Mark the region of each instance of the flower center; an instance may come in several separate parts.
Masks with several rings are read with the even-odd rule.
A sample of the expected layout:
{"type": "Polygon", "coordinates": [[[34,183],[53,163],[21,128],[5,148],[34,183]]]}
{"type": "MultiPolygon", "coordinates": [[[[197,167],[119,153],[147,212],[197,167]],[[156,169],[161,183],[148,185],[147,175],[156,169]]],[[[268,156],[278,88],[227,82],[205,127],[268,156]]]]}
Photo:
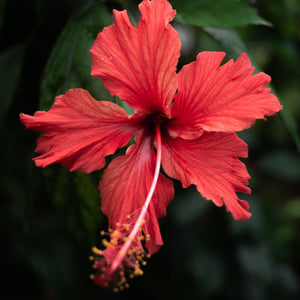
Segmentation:
{"type": "Polygon", "coordinates": [[[145,221],[144,221],[147,211],[152,199],[159,177],[161,162],[161,139],[160,120],[154,120],[155,125],[156,145],[157,153],[156,158],[156,162],[153,180],[144,204],[139,213],[138,216],[127,216],[128,222],[121,224],[117,224],[116,228],[113,232],[109,233],[111,241],[103,240],[103,243],[106,249],[102,251],[94,247],[93,252],[98,256],[90,258],[94,261],[94,267],[99,271],[90,277],[97,283],[105,286],[111,281],[115,286],[114,290],[117,291],[129,286],[126,277],[126,273],[131,277],[132,277],[144,274],[140,267],[146,264],[144,258],[147,257],[141,241],[150,239],[150,236],[144,236],[142,230],[145,221]]]}

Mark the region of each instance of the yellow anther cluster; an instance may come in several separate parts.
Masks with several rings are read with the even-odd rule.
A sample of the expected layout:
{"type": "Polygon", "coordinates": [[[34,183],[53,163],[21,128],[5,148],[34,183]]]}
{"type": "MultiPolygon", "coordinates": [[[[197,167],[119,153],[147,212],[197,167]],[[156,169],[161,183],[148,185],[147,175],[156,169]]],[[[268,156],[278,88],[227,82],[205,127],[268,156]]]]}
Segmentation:
{"type": "Polygon", "coordinates": [[[143,236],[142,227],[144,223],[141,226],[136,237],[133,238],[129,237],[133,219],[129,215],[125,218],[129,221],[122,224],[118,223],[116,225],[116,229],[108,232],[101,231],[101,236],[110,236],[110,241],[103,239],[102,243],[106,249],[104,250],[100,250],[94,246],[92,250],[96,257],[91,256],[89,259],[94,262],[93,266],[97,271],[95,274],[90,276],[95,282],[103,286],[112,285],[114,292],[119,292],[130,286],[127,281],[127,277],[132,278],[143,275],[141,267],[146,265],[148,263],[144,260],[151,256],[146,254],[141,241],[150,241],[150,235],[143,236]],[[131,238],[131,243],[129,248],[125,253],[122,249],[122,246],[131,238]],[[111,267],[117,258],[119,259],[122,258],[119,266],[112,271],[111,267]]]}

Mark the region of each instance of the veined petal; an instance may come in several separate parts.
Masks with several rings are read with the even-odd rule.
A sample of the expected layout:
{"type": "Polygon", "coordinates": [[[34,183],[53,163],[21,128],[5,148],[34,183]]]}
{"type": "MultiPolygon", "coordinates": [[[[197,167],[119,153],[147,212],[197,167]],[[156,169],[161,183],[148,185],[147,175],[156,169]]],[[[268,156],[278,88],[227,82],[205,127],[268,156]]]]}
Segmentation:
{"type": "Polygon", "coordinates": [[[172,120],[170,123],[169,131],[172,136],[179,136],[183,138],[191,139],[201,135],[202,130],[209,131],[234,132],[249,128],[255,121],[255,119],[264,119],[264,116],[269,116],[279,111],[282,107],[277,99],[273,94],[269,94],[270,88],[264,88],[272,79],[266,74],[261,72],[252,76],[254,70],[246,54],[241,54],[235,63],[231,60],[220,67],[220,64],[226,53],[216,52],[202,52],[197,57],[196,61],[188,65],[184,66],[178,75],[178,92],[171,110],[172,120]]]}
{"type": "MultiPolygon", "coordinates": [[[[126,223],[128,214],[132,218],[137,217],[143,206],[151,185],[153,179],[155,168],[156,155],[153,149],[153,138],[142,133],[136,137],[137,144],[133,145],[129,147],[125,156],[118,157],[113,160],[105,171],[99,185],[103,213],[107,215],[112,230],[117,228],[117,223],[126,223]]],[[[149,234],[151,238],[149,242],[146,242],[146,246],[150,254],[156,252],[163,243],[161,236],[157,218],[164,216],[166,213],[166,208],[174,196],[174,190],[172,181],[160,174],[158,180],[157,185],[150,204],[143,228],[145,235],[149,234]]]]}
{"type": "Polygon", "coordinates": [[[43,154],[33,159],[38,167],[45,167],[56,162],[60,163],[71,171],[79,171],[87,173],[101,169],[105,163],[105,156],[115,153],[117,149],[126,145],[130,139],[132,134],[139,128],[137,120],[130,119],[124,110],[116,104],[106,101],[96,101],[86,90],[78,89],[68,90],[67,94],[56,97],[55,102],[48,112],[42,111],[38,111],[32,116],[24,114],[20,114],[20,118],[27,128],[43,132],[44,134],[38,140],[35,152],[43,154]]]}
{"type": "Polygon", "coordinates": [[[93,46],[90,51],[92,58],[92,76],[100,78],[102,82],[112,95],[118,95],[121,100],[125,101],[133,108],[150,112],[165,112],[168,106],[172,101],[177,88],[176,77],[176,67],[180,51],[181,44],[178,34],[169,23],[174,17],[176,12],[166,0],[144,0],[139,6],[141,13],[141,18],[136,29],[130,22],[126,11],[114,11],[115,24],[105,28],[98,36],[93,46]]]}
{"type": "Polygon", "coordinates": [[[180,180],[184,188],[194,184],[203,197],[214,202],[218,206],[226,205],[227,210],[231,212],[235,220],[240,220],[248,219],[251,214],[245,210],[249,208],[247,202],[238,199],[236,192],[250,193],[250,189],[247,187],[249,176],[245,166],[237,157],[247,157],[247,145],[234,133],[216,133],[204,132],[200,138],[192,140],[177,138],[165,137],[162,142],[162,163],[164,171],[171,177],[180,180]]]}

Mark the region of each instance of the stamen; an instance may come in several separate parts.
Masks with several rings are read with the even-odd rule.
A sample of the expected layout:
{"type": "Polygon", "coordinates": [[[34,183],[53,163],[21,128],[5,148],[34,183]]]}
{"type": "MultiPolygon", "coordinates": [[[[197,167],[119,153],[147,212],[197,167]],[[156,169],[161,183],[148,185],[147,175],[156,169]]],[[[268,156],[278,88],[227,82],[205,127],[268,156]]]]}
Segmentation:
{"type": "Polygon", "coordinates": [[[145,218],[155,190],[158,180],[160,171],[162,150],[161,149],[161,135],[159,123],[156,121],[156,146],[157,152],[155,170],[153,180],[144,204],[138,216],[137,216],[135,211],[134,214],[126,216],[126,220],[124,224],[116,223],[116,228],[113,232],[110,228],[109,233],[101,232],[102,236],[110,235],[110,242],[103,238],[102,242],[106,248],[103,252],[95,247],[94,246],[93,251],[96,256],[89,259],[94,261],[94,267],[99,271],[90,277],[97,283],[103,286],[107,286],[108,282],[115,282],[114,291],[119,291],[129,287],[124,273],[129,273],[129,278],[144,275],[140,267],[146,265],[145,258],[150,258],[149,254],[145,253],[142,243],[142,241],[150,242],[150,235],[148,234],[144,236],[142,232],[142,228],[145,223],[145,218]]]}
{"type": "MultiPolygon", "coordinates": [[[[146,198],[145,203],[137,220],[134,227],[128,237],[128,239],[123,245],[121,249],[122,252],[127,253],[127,252],[130,247],[132,241],[136,236],[138,232],[139,228],[141,228],[143,222],[145,222],[144,219],[146,214],[153,195],[156,187],[160,171],[161,161],[161,137],[160,128],[158,124],[156,124],[156,128],[157,150],[157,156],[154,177],[149,192],[146,198]]],[[[111,267],[113,273],[120,264],[122,260],[122,256],[118,255],[115,259],[111,267]]]]}

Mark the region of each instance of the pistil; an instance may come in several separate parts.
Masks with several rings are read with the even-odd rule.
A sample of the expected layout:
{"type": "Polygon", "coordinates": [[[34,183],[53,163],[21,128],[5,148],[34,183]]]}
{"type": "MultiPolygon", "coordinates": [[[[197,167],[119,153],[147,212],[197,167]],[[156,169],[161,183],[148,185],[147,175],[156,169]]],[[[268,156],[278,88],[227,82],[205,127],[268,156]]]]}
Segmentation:
{"type": "Polygon", "coordinates": [[[161,137],[160,122],[155,122],[156,147],[157,151],[155,169],[153,179],[148,194],[137,218],[128,215],[128,220],[130,223],[120,224],[116,224],[117,229],[110,233],[110,242],[103,240],[106,249],[102,251],[94,247],[93,252],[99,257],[91,257],[91,259],[95,261],[94,267],[98,269],[98,274],[92,275],[91,278],[102,285],[107,285],[108,282],[113,282],[113,284],[117,285],[116,291],[122,289],[119,287],[127,287],[128,285],[125,277],[125,273],[129,273],[130,277],[138,276],[143,274],[140,265],[144,265],[147,263],[143,260],[146,256],[141,241],[144,240],[148,241],[151,237],[149,235],[145,236],[142,234],[142,230],[147,212],[157,185],[160,172],[161,162],[161,137]]]}
{"type": "Polygon", "coordinates": [[[129,235],[127,240],[123,245],[120,250],[111,267],[111,270],[113,273],[120,264],[124,256],[124,254],[126,254],[129,249],[132,242],[135,238],[141,227],[148,209],[149,205],[151,202],[157,183],[160,171],[161,161],[161,134],[159,125],[156,124],[156,130],[157,150],[157,154],[155,170],[154,177],[148,194],[139,216],[132,230],[129,235]]]}

